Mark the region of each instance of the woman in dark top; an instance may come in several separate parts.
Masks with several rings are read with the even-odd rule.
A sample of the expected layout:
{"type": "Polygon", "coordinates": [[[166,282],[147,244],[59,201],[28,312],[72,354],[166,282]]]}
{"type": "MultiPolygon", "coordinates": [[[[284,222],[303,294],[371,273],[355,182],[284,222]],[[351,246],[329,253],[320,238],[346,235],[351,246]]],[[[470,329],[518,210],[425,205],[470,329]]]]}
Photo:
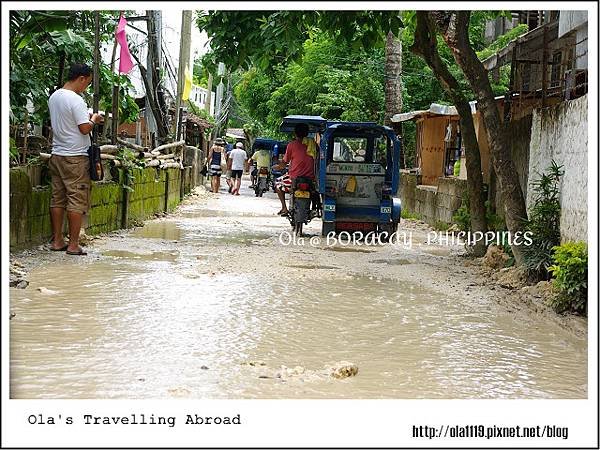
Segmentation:
{"type": "Polygon", "coordinates": [[[214,145],[210,149],[207,160],[209,165],[209,170],[208,172],[211,177],[211,185],[213,193],[218,193],[220,186],[220,178],[222,171],[221,164],[225,158],[224,147],[217,144],[221,143],[217,139],[214,145]]]}

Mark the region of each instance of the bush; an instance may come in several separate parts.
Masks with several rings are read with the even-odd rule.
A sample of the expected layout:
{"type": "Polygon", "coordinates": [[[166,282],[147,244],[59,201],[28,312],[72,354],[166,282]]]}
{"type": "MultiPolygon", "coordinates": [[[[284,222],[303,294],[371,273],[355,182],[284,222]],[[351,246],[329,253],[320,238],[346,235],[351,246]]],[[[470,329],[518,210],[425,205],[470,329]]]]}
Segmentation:
{"type": "MultiPolygon", "coordinates": [[[[452,218],[453,223],[457,225],[461,231],[467,232],[471,231],[470,214],[470,207],[468,193],[463,193],[462,202],[460,207],[454,214],[452,218]]],[[[486,226],[489,231],[502,232],[506,230],[506,226],[503,219],[492,211],[490,202],[488,199],[484,204],[486,209],[485,212],[486,226]]],[[[503,250],[509,257],[505,267],[510,267],[514,265],[514,256],[511,247],[505,242],[502,246],[503,250]]]]}
{"type": "Polygon", "coordinates": [[[467,232],[470,231],[471,224],[470,223],[469,198],[467,193],[464,193],[462,197],[462,202],[459,208],[454,214],[452,218],[453,223],[455,223],[461,231],[467,232]]]}
{"type": "Polygon", "coordinates": [[[552,263],[553,253],[553,247],[560,245],[560,215],[559,188],[560,178],[564,173],[561,166],[552,161],[547,173],[541,174],[539,179],[532,184],[535,197],[534,202],[529,215],[529,219],[525,221],[525,230],[532,233],[532,244],[523,248],[524,265],[531,277],[539,279],[548,279],[548,269],[552,263]]]}
{"type": "Polygon", "coordinates": [[[421,220],[421,216],[419,214],[410,212],[404,209],[402,209],[401,212],[401,217],[402,219],[413,220],[421,220]]]}
{"type": "MultiPolygon", "coordinates": [[[[460,207],[453,215],[452,220],[459,228],[462,231],[466,232],[471,231],[470,214],[470,205],[468,193],[465,192],[462,197],[462,202],[460,207]]],[[[486,210],[485,214],[486,224],[489,231],[505,231],[506,227],[502,218],[494,213],[491,208],[491,204],[489,200],[486,200],[484,204],[486,210]]]]}
{"type": "Polygon", "coordinates": [[[433,225],[432,227],[436,230],[441,231],[448,231],[451,225],[451,224],[448,223],[440,220],[437,220],[433,225]]]}
{"type": "Polygon", "coordinates": [[[554,263],[548,269],[554,277],[553,284],[560,292],[559,296],[551,301],[552,307],[558,312],[571,311],[585,315],[587,315],[587,276],[588,266],[587,245],[584,241],[583,242],[567,243],[553,247],[553,255],[552,259],[554,263]]]}
{"type": "Polygon", "coordinates": [[[488,230],[499,232],[506,231],[506,225],[504,219],[492,211],[491,203],[488,199],[484,204],[486,209],[485,216],[488,230]]]}
{"type": "Polygon", "coordinates": [[[15,141],[16,140],[11,137],[9,139],[9,148],[10,160],[11,164],[18,164],[19,160],[20,153],[19,150],[16,145],[15,141]]]}

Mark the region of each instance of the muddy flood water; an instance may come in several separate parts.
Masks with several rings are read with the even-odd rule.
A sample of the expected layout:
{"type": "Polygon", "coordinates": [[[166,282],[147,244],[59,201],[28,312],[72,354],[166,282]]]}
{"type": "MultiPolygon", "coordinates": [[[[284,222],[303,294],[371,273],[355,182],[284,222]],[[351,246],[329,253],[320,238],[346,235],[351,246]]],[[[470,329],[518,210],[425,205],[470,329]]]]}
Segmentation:
{"type": "MultiPolygon", "coordinates": [[[[454,263],[444,263],[444,257],[421,249],[347,248],[339,252],[323,246],[312,248],[283,246],[277,237],[290,226],[275,214],[279,205],[273,193],[255,199],[246,188],[240,197],[207,194],[185,202],[174,216],[147,222],[145,226],[91,241],[86,258],[49,253],[29,272],[27,289],[10,288],[10,311],[16,315],[10,322],[10,393],[12,398],[211,398],[215,399],[280,398],[587,398],[587,340],[542,317],[508,309],[481,289],[471,292],[449,286],[454,263]],[[346,361],[359,367],[357,375],[340,380],[331,376],[331,368],[346,361]]],[[[317,219],[305,231],[317,236],[320,223],[317,219]]]]}

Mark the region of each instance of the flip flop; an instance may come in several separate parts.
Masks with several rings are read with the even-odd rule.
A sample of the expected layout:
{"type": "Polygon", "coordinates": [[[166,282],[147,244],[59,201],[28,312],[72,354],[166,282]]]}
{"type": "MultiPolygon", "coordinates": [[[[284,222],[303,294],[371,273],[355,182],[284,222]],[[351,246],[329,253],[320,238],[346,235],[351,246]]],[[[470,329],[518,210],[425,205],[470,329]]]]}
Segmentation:
{"type": "Polygon", "coordinates": [[[86,253],[83,249],[79,249],[78,251],[74,252],[72,252],[68,250],[67,249],[66,254],[70,255],[74,255],[81,256],[87,255],[87,251],[86,253]]]}
{"type": "Polygon", "coordinates": [[[65,244],[64,246],[60,248],[56,248],[50,247],[50,250],[53,251],[66,251],[68,247],[68,244],[65,244]]]}

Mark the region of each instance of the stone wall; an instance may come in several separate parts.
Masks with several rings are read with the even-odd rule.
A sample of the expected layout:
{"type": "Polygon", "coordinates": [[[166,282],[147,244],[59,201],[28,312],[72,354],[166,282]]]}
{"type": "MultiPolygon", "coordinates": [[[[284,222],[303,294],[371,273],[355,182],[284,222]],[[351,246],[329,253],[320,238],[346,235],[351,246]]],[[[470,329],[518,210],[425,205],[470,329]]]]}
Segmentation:
{"type": "MultiPolygon", "coordinates": [[[[588,144],[588,108],[587,95],[574,100],[563,102],[550,108],[534,110],[532,124],[529,164],[529,183],[539,178],[538,173],[546,172],[553,159],[557,164],[562,165],[565,173],[561,180],[560,190],[561,216],[560,224],[561,232],[561,237],[563,241],[587,240],[587,216],[588,144]]],[[[527,194],[527,205],[529,210],[533,202],[533,194],[530,188],[527,194]]]]}
{"type": "Polygon", "coordinates": [[[400,175],[400,187],[399,187],[402,209],[411,212],[415,213],[415,205],[416,187],[418,183],[418,175],[409,172],[408,170],[402,169],[400,175]]]}
{"type": "MultiPolygon", "coordinates": [[[[92,235],[119,229],[123,226],[123,210],[124,200],[128,201],[127,216],[127,225],[152,217],[155,213],[173,210],[179,203],[183,195],[190,193],[193,187],[192,181],[194,168],[188,167],[183,170],[175,168],[164,170],[158,170],[154,168],[138,169],[133,171],[134,179],[133,190],[126,195],[120,182],[109,181],[93,182],[91,191],[90,208],[84,227],[87,234],[92,235]]],[[[47,241],[52,234],[49,213],[51,194],[50,186],[33,187],[26,171],[19,168],[10,169],[10,248],[37,244],[47,241]]]]}
{"type": "Polygon", "coordinates": [[[432,225],[434,225],[439,222],[451,223],[453,215],[461,205],[463,193],[466,193],[467,187],[466,180],[460,179],[453,177],[438,177],[438,186],[418,185],[418,176],[407,171],[401,171],[400,194],[403,209],[409,212],[418,214],[422,220],[432,225]]]}

